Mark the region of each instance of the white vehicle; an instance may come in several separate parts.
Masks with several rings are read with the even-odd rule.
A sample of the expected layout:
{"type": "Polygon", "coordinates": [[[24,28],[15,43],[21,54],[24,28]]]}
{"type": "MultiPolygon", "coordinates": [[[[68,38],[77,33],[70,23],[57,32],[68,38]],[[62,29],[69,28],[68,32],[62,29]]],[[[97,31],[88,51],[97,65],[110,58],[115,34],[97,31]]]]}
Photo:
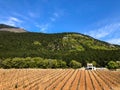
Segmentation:
{"type": "Polygon", "coordinates": [[[87,63],[87,65],[86,69],[89,70],[96,70],[96,66],[95,68],[92,63],[87,63]]]}

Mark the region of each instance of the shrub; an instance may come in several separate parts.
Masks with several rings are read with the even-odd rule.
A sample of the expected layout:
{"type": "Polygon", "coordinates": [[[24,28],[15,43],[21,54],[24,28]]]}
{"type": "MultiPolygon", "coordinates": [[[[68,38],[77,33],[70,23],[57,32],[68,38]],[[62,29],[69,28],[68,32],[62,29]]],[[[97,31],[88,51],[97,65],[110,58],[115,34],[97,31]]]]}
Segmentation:
{"type": "Polygon", "coordinates": [[[115,69],[118,68],[118,64],[117,63],[113,61],[109,61],[107,65],[107,68],[111,69],[115,69]]]}
{"type": "Polygon", "coordinates": [[[81,67],[81,63],[74,60],[71,60],[71,62],[69,64],[70,67],[73,68],[80,68],[81,67]]]}

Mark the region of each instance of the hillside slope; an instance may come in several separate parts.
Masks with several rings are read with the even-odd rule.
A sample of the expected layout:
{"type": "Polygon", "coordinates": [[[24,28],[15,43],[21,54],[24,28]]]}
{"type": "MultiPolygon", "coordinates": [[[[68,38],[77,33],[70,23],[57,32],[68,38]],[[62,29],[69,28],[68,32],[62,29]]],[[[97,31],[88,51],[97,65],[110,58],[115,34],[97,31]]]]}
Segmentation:
{"type": "Polygon", "coordinates": [[[108,61],[112,60],[116,61],[120,60],[120,46],[116,45],[114,45],[101,41],[97,40],[93,38],[92,37],[77,33],[61,33],[53,34],[35,33],[20,33],[4,32],[0,32],[0,58],[19,57],[39,57],[51,59],[61,59],[66,61],[67,62],[68,62],[73,59],[83,63],[83,65],[87,62],[95,61],[100,64],[98,65],[102,65],[104,66],[108,61]]]}
{"type": "Polygon", "coordinates": [[[0,31],[5,31],[18,33],[27,32],[26,30],[16,27],[3,24],[0,24],[0,31]]]}

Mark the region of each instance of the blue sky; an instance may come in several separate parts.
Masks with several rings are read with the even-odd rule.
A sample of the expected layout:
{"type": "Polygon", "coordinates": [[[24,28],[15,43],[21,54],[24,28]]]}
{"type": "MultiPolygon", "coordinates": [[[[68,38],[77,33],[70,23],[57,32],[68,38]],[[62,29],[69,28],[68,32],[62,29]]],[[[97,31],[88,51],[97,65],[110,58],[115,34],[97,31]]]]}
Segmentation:
{"type": "Polygon", "coordinates": [[[63,32],[76,32],[86,34],[91,36],[97,39],[109,42],[115,44],[119,44],[120,46],[120,0],[0,0],[0,23],[2,23],[19,27],[21,27],[29,31],[34,32],[54,33],[63,32]]]}

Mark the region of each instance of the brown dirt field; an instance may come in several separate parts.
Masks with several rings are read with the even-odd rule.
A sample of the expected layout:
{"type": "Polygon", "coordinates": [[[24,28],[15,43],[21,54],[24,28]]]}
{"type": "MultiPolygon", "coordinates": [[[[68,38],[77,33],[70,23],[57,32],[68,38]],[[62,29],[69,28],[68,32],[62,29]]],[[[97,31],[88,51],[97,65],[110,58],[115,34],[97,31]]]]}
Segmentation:
{"type": "Polygon", "coordinates": [[[70,90],[75,90],[73,89],[77,90],[79,82],[80,74],[79,70],[78,69],[74,80],[72,84],[71,85],[70,90]]]}
{"type": "Polygon", "coordinates": [[[84,88],[87,88],[85,84],[86,83],[85,80],[85,70],[82,70],[81,73],[81,78],[80,82],[79,87],[80,90],[87,90],[84,88]]]}
{"type": "Polygon", "coordinates": [[[94,90],[93,83],[92,82],[88,71],[85,71],[86,75],[86,78],[87,90],[94,90]]]}
{"type": "Polygon", "coordinates": [[[101,85],[100,87],[99,83],[94,76],[91,71],[88,71],[90,75],[93,85],[94,89],[92,90],[102,90],[101,85]]]}
{"type": "Polygon", "coordinates": [[[109,71],[95,70],[97,71],[92,70],[88,70],[72,69],[0,69],[0,90],[120,90],[120,72],[118,71],[109,71]]]}

